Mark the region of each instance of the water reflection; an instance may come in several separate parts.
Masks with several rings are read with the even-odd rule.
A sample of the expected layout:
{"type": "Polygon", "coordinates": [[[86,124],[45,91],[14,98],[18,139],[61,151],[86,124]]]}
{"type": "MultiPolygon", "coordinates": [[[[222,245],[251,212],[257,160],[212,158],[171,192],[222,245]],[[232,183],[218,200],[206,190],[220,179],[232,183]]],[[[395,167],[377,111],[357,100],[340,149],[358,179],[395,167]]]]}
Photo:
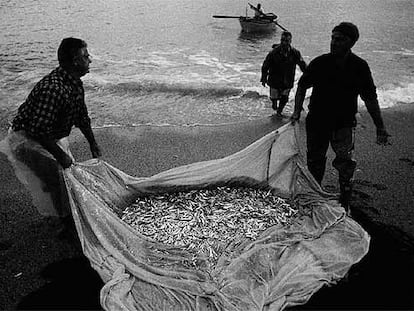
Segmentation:
{"type": "Polygon", "coordinates": [[[246,32],[240,31],[238,39],[239,41],[249,43],[256,43],[265,40],[273,40],[278,37],[280,32],[277,29],[276,31],[268,32],[246,32]]]}

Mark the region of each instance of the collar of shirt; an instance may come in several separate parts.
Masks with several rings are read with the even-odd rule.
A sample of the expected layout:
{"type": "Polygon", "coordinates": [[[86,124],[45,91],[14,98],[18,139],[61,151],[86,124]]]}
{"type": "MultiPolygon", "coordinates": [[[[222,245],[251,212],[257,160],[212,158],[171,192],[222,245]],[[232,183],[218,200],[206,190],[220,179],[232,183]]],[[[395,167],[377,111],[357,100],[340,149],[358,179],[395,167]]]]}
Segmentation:
{"type": "Polygon", "coordinates": [[[276,47],[275,45],[274,51],[280,55],[287,57],[292,50],[292,47],[290,45],[285,47],[280,44],[279,43],[276,47]]]}
{"type": "Polygon", "coordinates": [[[63,79],[73,85],[77,88],[79,88],[83,87],[83,83],[81,79],[80,78],[76,78],[71,75],[63,68],[59,66],[56,70],[57,70],[58,74],[62,76],[63,79]]]}

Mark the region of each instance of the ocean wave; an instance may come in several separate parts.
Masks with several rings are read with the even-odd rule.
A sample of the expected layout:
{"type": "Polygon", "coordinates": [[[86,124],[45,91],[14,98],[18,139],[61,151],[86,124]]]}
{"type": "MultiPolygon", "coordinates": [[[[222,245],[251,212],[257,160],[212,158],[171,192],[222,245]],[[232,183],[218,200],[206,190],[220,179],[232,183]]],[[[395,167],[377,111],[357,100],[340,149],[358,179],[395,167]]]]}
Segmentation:
{"type": "Polygon", "coordinates": [[[398,55],[405,56],[414,56],[414,51],[409,49],[403,48],[400,49],[402,50],[389,51],[391,50],[376,50],[372,51],[373,53],[386,54],[398,55]]]}
{"type": "MultiPolygon", "coordinates": [[[[207,122],[185,123],[180,123],[168,122],[156,123],[152,122],[142,123],[135,123],[123,124],[111,123],[96,125],[92,125],[93,129],[118,128],[126,128],[130,127],[134,128],[143,127],[181,127],[185,128],[208,127],[218,127],[236,125],[258,121],[265,121],[274,118],[271,114],[268,116],[256,116],[255,118],[251,118],[243,120],[232,121],[216,122],[207,122]]],[[[288,122],[288,119],[285,119],[285,122],[288,122]]]]}
{"type": "Polygon", "coordinates": [[[379,101],[381,108],[387,108],[392,107],[396,105],[403,104],[414,104],[414,82],[408,82],[406,83],[402,83],[386,85],[377,90],[378,96],[379,101]]]}
{"type": "Polygon", "coordinates": [[[108,83],[99,83],[95,80],[88,88],[96,89],[96,90],[116,96],[135,96],[157,94],[171,94],[180,96],[207,97],[211,98],[237,96],[242,94],[243,90],[239,88],[213,85],[192,85],[176,83],[167,83],[156,81],[122,82],[116,83],[106,82],[108,83]]]}
{"type": "Polygon", "coordinates": [[[100,55],[94,54],[93,58],[96,62],[97,70],[92,70],[88,77],[92,79],[102,79],[110,81],[119,81],[119,79],[126,81],[148,80],[161,81],[165,83],[172,81],[179,83],[191,84],[195,83],[204,84],[237,84],[243,81],[259,80],[258,76],[260,69],[258,66],[250,61],[234,61],[221,59],[204,50],[173,49],[168,51],[138,51],[133,55],[123,58],[115,58],[111,55],[100,55]]]}
{"type": "MultiPolygon", "coordinates": [[[[269,88],[265,88],[259,83],[241,86],[233,86],[224,84],[180,83],[168,83],[160,81],[148,80],[137,81],[122,79],[117,82],[114,78],[109,81],[98,75],[92,75],[84,83],[86,89],[87,103],[95,127],[114,127],[147,125],[158,126],[213,126],[246,122],[270,116],[273,112],[268,96],[269,88]]],[[[382,85],[377,90],[379,103],[382,108],[386,108],[404,104],[414,104],[414,79],[407,78],[404,82],[382,85]]],[[[22,79],[27,82],[35,76],[25,73],[14,77],[14,81],[9,83],[8,90],[4,90],[0,95],[0,113],[5,119],[9,119],[12,114],[27,94],[29,88],[16,87],[12,88],[16,81],[22,79]]],[[[292,113],[296,88],[296,83],[290,94],[289,102],[284,111],[287,116],[292,113]]],[[[311,90],[307,91],[307,100],[304,106],[306,110],[311,90]]],[[[360,107],[364,109],[363,101],[360,101],[360,107]]]]}

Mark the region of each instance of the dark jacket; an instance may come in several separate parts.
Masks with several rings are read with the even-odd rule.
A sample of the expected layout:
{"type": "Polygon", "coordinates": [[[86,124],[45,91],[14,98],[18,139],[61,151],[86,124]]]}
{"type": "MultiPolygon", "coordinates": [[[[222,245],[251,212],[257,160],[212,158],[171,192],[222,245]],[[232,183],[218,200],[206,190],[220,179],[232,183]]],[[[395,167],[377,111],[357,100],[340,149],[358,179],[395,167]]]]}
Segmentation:
{"type": "Polygon", "coordinates": [[[358,108],[358,95],[364,100],[372,100],[377,98],[376,88],[374,84],[370,69],[366,61],[352,53],[347,58],[343,67],[341,69],[336,63],[334,57],[330,54],[325,54],[318,57],[311,61],[305,72],[299,80],[298,85],[305,88],[313,87],[309,105],[308,121],[316,126],[328,126],[332,128],[350,127],[355,126],[356,122],[355,116],[358,108]]]}
{"type": "Polygon", "coordinates": [[[278,89],[290,89],[294,86],[294,81],[296,65],[299,65],[302,71],[304,71],[306,67],[306,64],[301,55],[299,51],[293,47],[291,47],[286,54],[283,51],[280,44],[277,44],[274,48],[266,57],[263,63],[261,71],[262,71],[261,82],[267,83],[270,87],[278,89]]]}

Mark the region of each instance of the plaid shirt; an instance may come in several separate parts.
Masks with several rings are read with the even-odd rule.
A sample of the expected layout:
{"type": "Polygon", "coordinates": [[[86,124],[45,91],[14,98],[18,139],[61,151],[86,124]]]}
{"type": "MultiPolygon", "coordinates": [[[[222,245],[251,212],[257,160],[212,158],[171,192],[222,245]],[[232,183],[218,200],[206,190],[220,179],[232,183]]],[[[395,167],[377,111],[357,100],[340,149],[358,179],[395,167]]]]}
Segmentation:
{"type": "Polygon", "coordinates": [[[69,135],[73,126],[84,128],[90,126],[90,120],[84,98],[84,90],[82,81],[73,77],[60,67],[58,67],[37,83],[23,104],[19,107],[18,112],[12,123],[12,127],[14,131],[23,130],[34,138],[40,138],[59,139],[69,135]]]}

